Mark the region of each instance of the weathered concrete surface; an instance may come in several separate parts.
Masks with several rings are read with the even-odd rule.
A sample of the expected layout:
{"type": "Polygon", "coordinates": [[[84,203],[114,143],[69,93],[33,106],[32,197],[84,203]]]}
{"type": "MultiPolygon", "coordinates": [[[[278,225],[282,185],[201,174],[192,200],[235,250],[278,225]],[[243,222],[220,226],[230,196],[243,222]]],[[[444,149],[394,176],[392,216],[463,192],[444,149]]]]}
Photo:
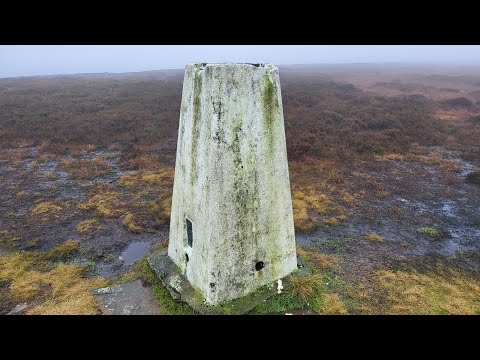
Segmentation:
{"type": "Polygon", "coordinates": [[[286,148],[282,103],[278,69],[271,64],[190,64],[186,65],[179,128],[168,254],[190,282],[205,298],[208,304],[215,304],[243,296],[264,285],[284,277],[297,268],[293,219],[286,148]],[[193,222],[193,247],[187,246],[186,225],[186,216],[193,222]],[[256,264],[261,267],[260,261],[265,266],[260,270],[256,270],[256,264]]]}
{"type": "MultiPolygon", "coordinates": [[[[156,274],[175,300],[186,303],[198,313],[211,315],[224,314],[238,315],[247,313],[266,300],[278,294],[279,285],[278,281],[269,283],[242,297],[216,305],[210,305],[206,303],[204,297],[197,291],[194,288],[181,272],[180,268],[174,264],[172,260],[167,253],[167,249],[161,249],[153,252],[146,258],[152,270],[156,274]]],[[[296,276],[306,276],[311,275],[311,270],[305,262],[297,254],[298,269],[291,275],[296,276]]],[[[281,288],[286,289],[289,285],[288,278],[281,281],[281,288]]]]}
{"type": "Polygon", "coordinates": [[[141,279],[110,287],[97,289],[92,292],[100,302],[102,313],[108,315],[160,315],[160,309],[158,303],[153,294],[151,288],[142,286],[141,279]]]}

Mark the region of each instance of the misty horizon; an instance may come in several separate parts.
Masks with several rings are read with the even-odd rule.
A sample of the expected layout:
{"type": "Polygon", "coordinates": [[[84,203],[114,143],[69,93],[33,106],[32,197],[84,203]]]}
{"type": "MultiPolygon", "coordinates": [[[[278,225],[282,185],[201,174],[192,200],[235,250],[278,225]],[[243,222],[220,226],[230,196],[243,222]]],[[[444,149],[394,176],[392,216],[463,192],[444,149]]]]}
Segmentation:
{"type": "Polygon", "coordinates": [[[9,78],[35,76],[50,76],[84,74],[106,74],[137,73],[151,71],[182,70],[187,63],[205,62],[210,63],[270,63],[280,66],[319,65],[323,66],[342,65],[393,65],[455,67],[477,67],[480,62],[480,46],[386,45],[265,45],[160,45],[156,46],[130,45],[60,45],[15,45],[11,46],[0,46],[0,78],[9,78]]]}
{"type": "MultiPolygon", "coordinates": [[[[414,62],[410,63],[406,62],[402,62],[374,63],[307,63],[285,64],[273,64],[281,69],[305,67],[306,68],[322,67],[326,70],[336,68],[353,68],[357,67],[362,68],[372,67],[371,71],[391,68],[396,69],[403,67],[412,70],[426,70],[425,67],[429,67],[427,73],[447,71],[467,69],[476,69],[480,70],[480,65],[474,64],[461,64],[461,65],[445,63],[435,63],[425,62],[427,63],[414,62]]],[[[184,67],[172,68],[162,68],[134,71],[126,71],[112,72],[108,71],[98,72],[55,73],[32,75],[24,75],[0,77],[0,79],[16,79],[38,77],[64,77],[107,75],[125,75],[144,74],[160,72],[183,72],[185,67],[189,63],[185,63],[184,67]]],[[[235,62],[226,62],[222,63],[216,62],[206,62],[206,64],[218,64],[237,63],[235,62]]]]}

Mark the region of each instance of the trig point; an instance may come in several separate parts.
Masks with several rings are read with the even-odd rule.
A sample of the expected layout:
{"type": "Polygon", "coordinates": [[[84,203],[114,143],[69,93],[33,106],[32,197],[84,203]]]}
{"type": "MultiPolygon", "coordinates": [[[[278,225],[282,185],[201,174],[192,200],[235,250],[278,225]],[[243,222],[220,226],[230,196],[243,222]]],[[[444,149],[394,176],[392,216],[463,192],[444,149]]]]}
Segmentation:
{"type": "Polygon", "coordinates": [[[213,305],[244,296],[267,284],[275,282],[297,269],[297,261],[282,104],[278,69],[270,64],[199,64],[187,64],[185,71],[179,127],[171,217],[168,256],[179,269],[180,273],[204,300],[206,304],[213,305]]]}

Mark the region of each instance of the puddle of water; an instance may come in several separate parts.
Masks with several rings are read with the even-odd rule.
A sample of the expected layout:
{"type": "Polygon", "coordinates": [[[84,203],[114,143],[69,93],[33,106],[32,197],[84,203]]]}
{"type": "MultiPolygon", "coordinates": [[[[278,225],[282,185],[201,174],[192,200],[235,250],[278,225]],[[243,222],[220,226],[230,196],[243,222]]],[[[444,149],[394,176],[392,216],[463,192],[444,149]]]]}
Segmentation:
{"type": "Polygon", "coordinates": [[[131,265],[136,261],[142,258],[147,252],[149,248],[149,244],[146,242],[136,242],[129,244],[127,248],[122,252],[121,257],[124,261],[124,265],[131,265]]]}
{"type": "Polygon", "coordinates": [[[304,235],[305,234],[296,234],[296,241],[299,245],[304,246],[308,246],[312,245],[313,241],[313,239],[309,237],[304,235]]]}
{"type": "Polygon", "coordinates": [[[460,175],[462,178],[466,176],[469,173],[475,170],[476,170],[476,166],[460,159],[459,159],[461,164],[460,167],[460,175]]]}
{"type": "Polygon", "coordinates": [[[443,202],[442,210],[447,216],[452,217],[456,217],[454,209],[455,205],[456,204],[451,201],[447,201],[443,202]]]}
{"type": "Polygon", "coordinates": [[[451,256],[455,256],[457,249],[460,249],[460,246],[456,239],[452,239],[445,242],[444,246],[444,250],[447,254],[451,256]]]}
{"type": "Polygon", "coordinates": [[[445,202],[442,207],[442,210],[446,212],[451,212],[451,208],[452,208],[451,204],[449,202],[445,202]]]}
{"type": "Polygon", "coordinates": [[[461,232],[455,229],[450,229],[449,231],[452,238],[455,239],[460,239],[461,235],[461,232]]]}
{"type": "Polygon", "coordinates": [[[430,211],[429,206],[421,202],[407,199],[399,197],[396,199],[404,204],[404,206],[410,207],[412,211],[417,211],[421,213],[430,211]]]}

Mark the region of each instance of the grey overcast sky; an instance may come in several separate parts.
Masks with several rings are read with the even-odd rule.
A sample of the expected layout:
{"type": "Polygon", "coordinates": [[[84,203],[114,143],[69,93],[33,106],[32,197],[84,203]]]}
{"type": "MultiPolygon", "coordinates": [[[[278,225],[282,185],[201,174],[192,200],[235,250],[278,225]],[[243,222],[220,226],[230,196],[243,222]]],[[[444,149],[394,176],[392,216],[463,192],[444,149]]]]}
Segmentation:
{"type": "Polygon", "coordinates": [[[269,62],[275,64],[350,63],[425,63],[463,65],[480,65],[480,46],[396,45],[320,45],[316,46],[296,45],[153,45],[23,45],[5,46],[0,44],[0,77],[85,73],[114,72],[128,72],[180,68],[190,62],[269,62]]]}

